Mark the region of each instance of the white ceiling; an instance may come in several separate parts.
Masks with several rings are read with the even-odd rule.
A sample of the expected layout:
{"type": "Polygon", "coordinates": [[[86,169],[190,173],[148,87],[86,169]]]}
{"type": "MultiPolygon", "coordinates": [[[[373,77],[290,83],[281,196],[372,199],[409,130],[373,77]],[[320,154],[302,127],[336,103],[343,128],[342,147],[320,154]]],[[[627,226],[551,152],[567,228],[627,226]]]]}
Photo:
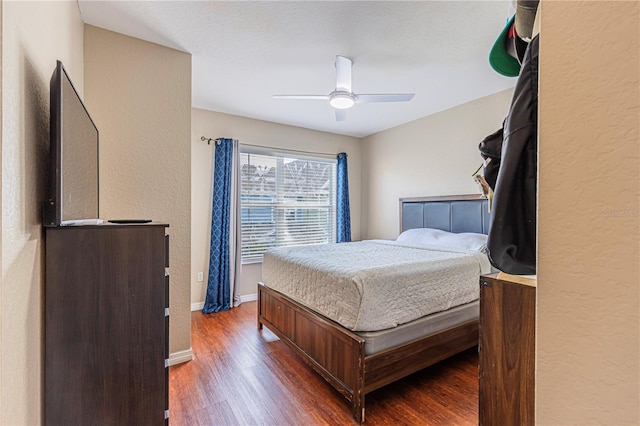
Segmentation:
{"type": "Polygon", "coordinates": [[[511,1],[116,1],[79,1],[81,16],[86,23],[187,52],[192,53],[192,106],[198,108],[340,134],[362,137],[513,87],[515,79],[501,76],[490,68],[487,57],[493,43],[505,24],[511,1]],[[343,55],[353,60],[353,91],[357,93],[416,93],[414,100],[404,103],[359,104],[348,110],[346,122],[336,122],[334,112],[326,100],[273,100],[272,94],[327,94],[335,88],[335,55],[343,55]]]}

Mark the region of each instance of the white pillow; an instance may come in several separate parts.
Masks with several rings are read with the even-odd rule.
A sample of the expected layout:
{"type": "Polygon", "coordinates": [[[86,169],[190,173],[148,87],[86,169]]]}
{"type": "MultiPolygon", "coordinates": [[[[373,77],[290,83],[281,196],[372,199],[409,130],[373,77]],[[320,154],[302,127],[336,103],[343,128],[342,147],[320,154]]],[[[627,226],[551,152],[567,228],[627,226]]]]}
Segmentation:
{"type": "Polygon", "coordinates": [[[418,245],[437,246],[456,249],[476,251],[486,253],[487,235],[475,233],[453,233],[437,229],[425,228],[418,228],[405,231],[399,235],[396,241],[406,244],[418,245]]]}
{"type": "Polygon", "coordinates": [[[409,244],[423,245],[427,245],[432,244],[439,239],[449,233],[449,232],[437,229],[427,228],[415,228],[404,231],[400,234],[396,240],[397,242],[401,242],[409,244]]]}

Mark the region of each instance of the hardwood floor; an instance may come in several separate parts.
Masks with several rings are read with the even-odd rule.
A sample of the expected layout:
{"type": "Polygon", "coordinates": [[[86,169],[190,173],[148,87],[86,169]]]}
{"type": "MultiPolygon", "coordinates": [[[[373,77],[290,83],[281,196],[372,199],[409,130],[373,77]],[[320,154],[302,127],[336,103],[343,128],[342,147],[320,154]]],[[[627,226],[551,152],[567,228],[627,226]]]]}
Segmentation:
{"type": "MultiPolygon", "coordinates": [[[[192,312],[192,343],[194,361],[170,367],[170,422],[171,426],[186,425],[355,425],[348,402],[266,328],[259,332],[256,325],[256,302],[249,302],[229,311],[207,315],[197,312],[192,312]]],[[[474,348],[366,395],[365,425],[478,425],[478,350],[474,348]]]]}

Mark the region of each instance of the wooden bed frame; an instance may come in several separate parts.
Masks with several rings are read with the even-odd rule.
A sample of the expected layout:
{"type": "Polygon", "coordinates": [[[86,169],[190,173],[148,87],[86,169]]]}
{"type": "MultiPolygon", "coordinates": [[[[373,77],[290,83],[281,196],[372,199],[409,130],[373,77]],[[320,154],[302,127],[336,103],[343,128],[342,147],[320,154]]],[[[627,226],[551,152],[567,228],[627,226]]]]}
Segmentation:
{"type": "MultiPolygon", "coordinates": [[[[300,304],[288,297],[260,283],[258,283],[258,329],[261,330],[264,325],[289,346],[307,363],[351,403],[353,416],[359,424],[365,421],[365,395],[370,392],[458,353],[470,348],[478,344],[478,320],[472,320],[442,331],[384,351],[365,356],[364,339],[348,329],[300,304]]],[[[479,200],[483,197],[466,195],[451,197],[432,197],[400,199],[401,206],[406,203],[423,203],[479,200]]],[[[403,215],[401,207],[401,230],[406,230],[402,225],[403,215]]]]}

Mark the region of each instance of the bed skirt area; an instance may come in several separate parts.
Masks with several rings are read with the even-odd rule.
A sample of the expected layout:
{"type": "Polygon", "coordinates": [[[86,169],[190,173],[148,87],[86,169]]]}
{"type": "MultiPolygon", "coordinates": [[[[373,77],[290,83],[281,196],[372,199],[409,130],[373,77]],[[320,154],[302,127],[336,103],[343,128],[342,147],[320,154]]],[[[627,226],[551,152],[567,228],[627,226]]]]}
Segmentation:
{"type": "Polygon", "coordinates": [[[390,329],[362,332],[354,332],[365,340],[365,355],[371,355],[396,347],[450,328],[462,323],[479,319],[479,299],[470,303],[460,305],[445,311],[435,313],[398,326],[390,329]]]}
{"type": "Polygon", "coordinates": [[[295,352],[351,403],[353,416],[360,423],[364,422],[365,395],[370,392],[476,345],[478,341],[478,322],[477,315],[469,314],[475,308],[466,306],[467,312],[446,324],[444,329],[399,345],[369,354],[365,349],[365,338],[345,328],[339,324],[309,309],[277,291],[258,283],[258,329],[266,326],[295,352]]]}

